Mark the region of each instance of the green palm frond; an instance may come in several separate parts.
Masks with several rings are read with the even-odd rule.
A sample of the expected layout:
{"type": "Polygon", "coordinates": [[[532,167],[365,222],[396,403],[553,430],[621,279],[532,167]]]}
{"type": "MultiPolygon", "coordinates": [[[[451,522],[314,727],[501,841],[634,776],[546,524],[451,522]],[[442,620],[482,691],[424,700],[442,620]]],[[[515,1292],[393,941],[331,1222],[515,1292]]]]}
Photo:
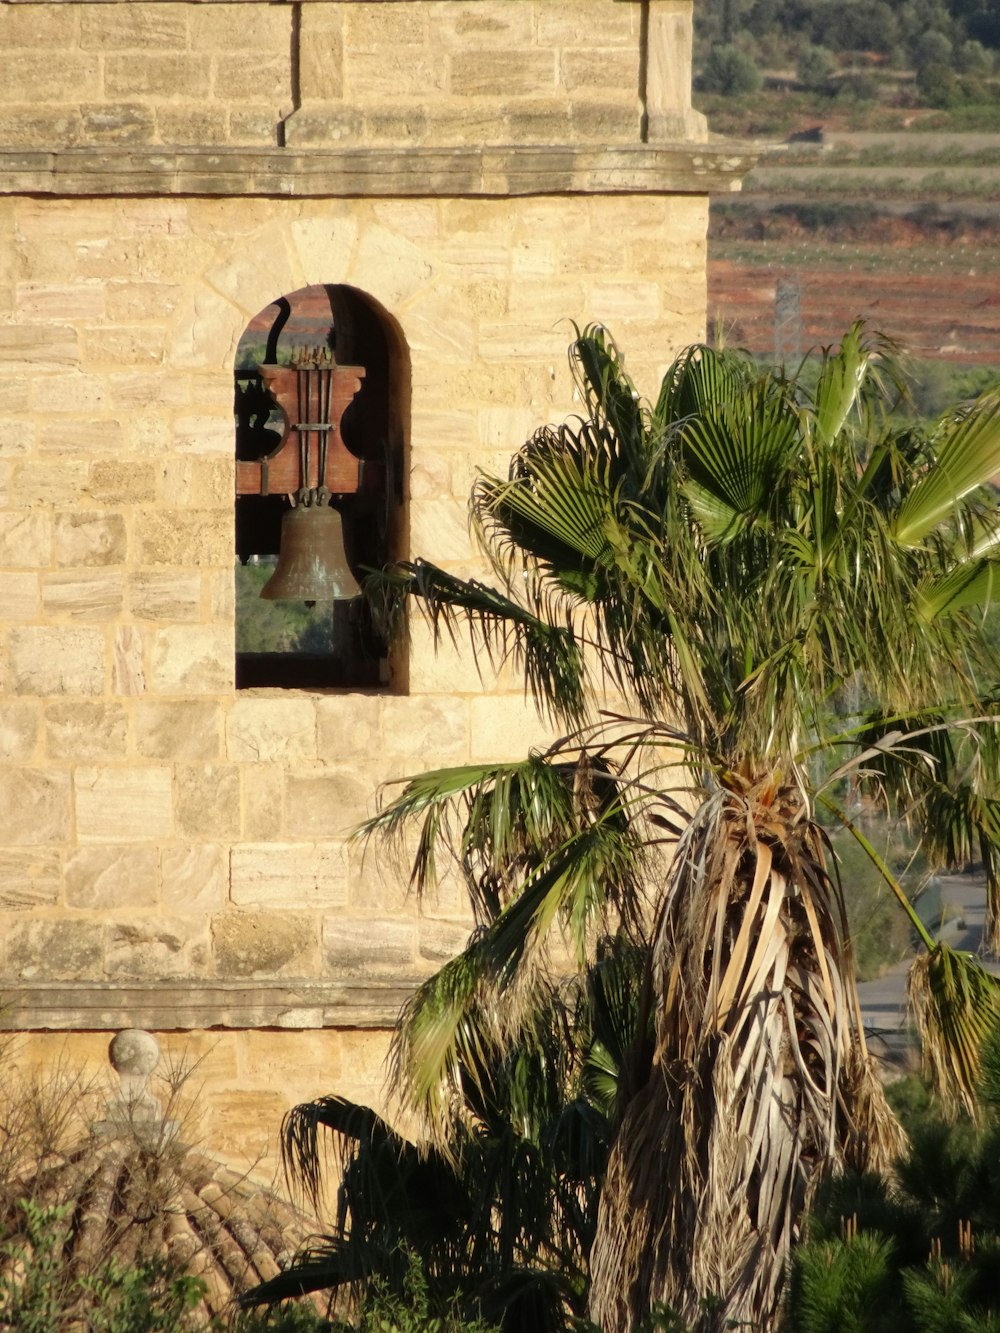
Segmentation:
{"type": "Polygon", "coordinates": [[[1000,980],[989,973],[972,954],[953,950],[940,941],[932,951],[919,955],[910,969],[908,992],[909,1003],[919,1031],[926,1072],[944,1105],[953,1109],[962,1107],[974,1118],[978,1113],[977,1093],[981,1075],[981,1051],[983,1043],[995,1030],[1000,1017],[1000,980]]]}
{"type": "Polygon", "coordinates": [[[444,632],[455,643],[460,628],[468,629],[474,653],[481,648],[494,666],[509,659],[523,671],[528,687],[538,706],[566,722],[575,722],[585,715],[587,707],[587,674],[582,653],[570,622],[556,623],[531,611],[510,597],[475,580],[459,580],[428,561],[402,562],[394,568],[370,575],[365,584],[365,594],[377,608],[381,621],[390,631],[406,622],[402,611],[408,599],[417,598],[430,615],[436,639],[444,632]]]}
{"type": "Polygon", "coordinates": [[[920,543],[939,523],[959,517],[960,502],[971,492],[1000,475],[1000,394],[984,395],[966,412],[943,424],[935,463],[908,493],[898,512],[894,526],[897,540],[905,547],[920,543]]]}

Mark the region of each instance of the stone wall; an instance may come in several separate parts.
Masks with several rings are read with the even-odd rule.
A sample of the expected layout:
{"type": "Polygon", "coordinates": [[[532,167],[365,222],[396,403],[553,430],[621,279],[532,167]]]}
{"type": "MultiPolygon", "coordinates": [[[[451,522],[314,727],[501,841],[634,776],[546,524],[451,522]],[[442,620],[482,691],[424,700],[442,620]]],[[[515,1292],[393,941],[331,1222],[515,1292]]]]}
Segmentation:
{"type": "MultiPolygon", "coordinates": [[[[0,142],[32,148],[42,142],[78,144],[257,145],[288,143],[530,143],[629,142],[638,138],[642,108],[644,6],[625,0],[422,0],[401,4],[354,0],[337,3],[24,3],[14,0],[0,6],[0,47],[5,53],[5,76],[0,92],[0,142]]],[[[690,0],[653,0],[654,70],[674,110],[690,112],[690,0]]]]}
{"type": "Polygon", "coordinates": [[[549,737],[510,674],[480,676],[469,653],[435,647],[418,618],[394,690],[348,693],[234,689],[234,352],[248,321],[279,296],[316,283],[352,285],[380,307],[399,347],[409,549],[466,574],[483,569],[467,533],[466,500],[476,467],[500,468],[535,426],[574,411],[566,354],[572,322],[601,321],[616,334],[640,387],[651,393],[675,351],[704,334],[707,191],[734,186],[749,160],[725,145],[706,145],[688,100],[690,8],[685,0],[520,0],[275,4],[71,3],[0,5],[0,32],[9,70],[0,93],[0,665],[0,1001],[26,1061],[47,1063],[66,1040],[78,1058],[103,1067],[107,1036],[124,1025],[160,1030],[168,1048],[204,1055],[202,1109],[208,1138],[245,1158],[273,1144],[281,1112],[296,1100],[329,1091],[378,1100],[386,1029],[412,984],[461,947],[470,923],[453,882],[419,906],[407,896],[405,873],[347,840],[384,781],[435,765],[518,756],[549,737]]]}

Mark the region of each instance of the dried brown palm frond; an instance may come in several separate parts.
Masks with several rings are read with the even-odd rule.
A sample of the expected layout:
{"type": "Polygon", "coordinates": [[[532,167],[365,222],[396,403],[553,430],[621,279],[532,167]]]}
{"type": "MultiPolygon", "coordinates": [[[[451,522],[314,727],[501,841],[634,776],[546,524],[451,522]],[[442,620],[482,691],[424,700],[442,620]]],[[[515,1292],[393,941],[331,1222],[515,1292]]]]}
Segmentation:
{"type": "Polygon", "coordinates": [[[932,950],[918,956],[911,967],[908,982],[908,1002],[917,1025],[925,1072],[945,1106],[953,1114],[962,1108],[975,1118],[979,1110],[977,1094],[981,1076],[981,1052],[983,1041],[996,1029],[1000,1016],[1000,980],[988,972],[972,954],[951,949],[940,941],[932,950]]]}
{"type": "Polygon", "coordinates": [[[629,1329],[656,1300],[664,1302],[701,1331],[726,1327],[726,1320],[747,1321],[754,1329],[769,1329],[787,1256],[820,1173],[852,1160],[882,1167],[899,1146],[899,1132],[864,1052],[838,888],[826,868],[822,833],[806,816],[799,789],[765,782],[738,791],[723,789],[708,797],[679,846],[653,948],[653,986],[657,998],[656,1047],[645,1085],[624,1113],[602,1198],[603,1216],[592,1261],[597,1299],[591,1313],[605,1330],[629,1329]]]}

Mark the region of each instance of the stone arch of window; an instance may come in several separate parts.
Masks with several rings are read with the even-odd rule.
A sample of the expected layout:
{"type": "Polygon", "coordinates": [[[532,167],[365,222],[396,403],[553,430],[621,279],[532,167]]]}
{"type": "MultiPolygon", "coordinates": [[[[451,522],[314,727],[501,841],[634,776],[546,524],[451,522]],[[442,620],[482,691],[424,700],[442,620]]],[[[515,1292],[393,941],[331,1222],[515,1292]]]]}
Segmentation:
{"type": "Polygon", "coordinates": [[[279,559],[283,518],[294,502],[279,460],[298,453],[298,435],[288,422],[296,412],[294,390],[279,402],[270,368],[319,366],[336,372],[349,400],[339,417],[339,438],[349,457],[349,490],[339,494],[334,482],[330,505],[341,517],[346,560],[355,579],[405,553],[404,453],[409,402],[408,356],[397,324],[377,302],[356,288],[340,284],[316,284],[278,297],[249,322],[238,344],[235,367],[236,472],[236,688],[359,689],[405,690],[405,663],[389,649],[361,598],[316,601],[274,600],[259,597],[279,559]]]}

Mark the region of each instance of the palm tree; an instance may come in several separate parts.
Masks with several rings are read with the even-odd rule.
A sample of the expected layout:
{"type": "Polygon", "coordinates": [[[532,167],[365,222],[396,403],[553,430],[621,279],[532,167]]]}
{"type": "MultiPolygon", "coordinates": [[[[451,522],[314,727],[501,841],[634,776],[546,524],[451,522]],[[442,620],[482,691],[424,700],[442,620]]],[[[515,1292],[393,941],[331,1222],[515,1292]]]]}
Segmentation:
{"type": "MultiPolygon", "coordinates": [[[[674,360],[654,404],[642,403],[615,348],[600,328],[579,335],[570,354],[585,409],[582,419],[539,430],[514,457],[508,479],[479,478],[471,512],[497,586],[454,578],[426,561],[407,563],[370,581],[391,619],[415,599],[442,634],[468,623],[478,649],[517,662],[539,706],[565,726],[563,740],[519,763],[445,769],[410,779],[364,831],[393,840],[420,823],[412,882],[421,891],[445,848],[458,859],[479,922],[468,949],[421,987],[402,1015],[394,1052],[397,1083],[442,1151],[477,1118],[468,1078],[480,1054],[516,1049],[559,975],[592,963],[596,942],[616,932],[645,951],[634,1047],[617,1080],[616,1123],[591,1260],[591,1315],[607,1333],[626,1333],[662,1302],[696,1328],[771,1327],[788,1255],[817,1181],[839,1167],[887,1168],[901,1140],[865,1046],[835,859],[820,814],[864,836],[837,799],[864,795],[902,812],[939,858],[960,865],[977,849],[986,863],[994,937],[1000,892],[997,716],[980,610],[993,596],[998,511],[989,480],[1000,472],[1000,395],[986,397],[923,431],[893,423],[902,383],[891,346],[858,325],[822,357],[814,389],[784,372],[761,373],[747,358],[699,345],[674,360]],[[858,681],[872,706],[829,735],[833,702],[858,681]]],[[[969,1097],[978,1071],[977,1040],[997,1016],[996,986],[975,960],[933,942],[883,864],[878,865],[928,947],[912,987],[942,1082],[969,1097]]]]}

